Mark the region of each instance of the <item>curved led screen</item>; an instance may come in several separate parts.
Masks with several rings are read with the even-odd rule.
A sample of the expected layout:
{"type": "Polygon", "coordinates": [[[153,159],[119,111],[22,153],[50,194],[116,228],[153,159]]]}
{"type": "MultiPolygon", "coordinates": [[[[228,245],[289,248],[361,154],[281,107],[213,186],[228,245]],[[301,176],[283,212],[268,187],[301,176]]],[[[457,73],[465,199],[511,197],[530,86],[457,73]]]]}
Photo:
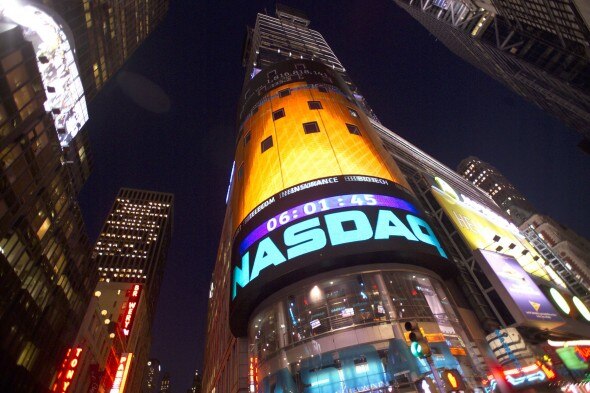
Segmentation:
{"type": "Polygon", "coordinates": [[[267,297],[285,286],[315,274],[347,266],[389,262],[414,264],[430,268],[443,274],[450,271],[445,252],[414,197],[398,167],[382,146],[365,115],[340,77],[320,63],[291,59],[260,71],[245,88],[238,115],[240,125],[228,201],[233,238],[231,256],[230,283],[230,325],[235,336],[245,336],[248,317],[256,306],[267,297]]]}

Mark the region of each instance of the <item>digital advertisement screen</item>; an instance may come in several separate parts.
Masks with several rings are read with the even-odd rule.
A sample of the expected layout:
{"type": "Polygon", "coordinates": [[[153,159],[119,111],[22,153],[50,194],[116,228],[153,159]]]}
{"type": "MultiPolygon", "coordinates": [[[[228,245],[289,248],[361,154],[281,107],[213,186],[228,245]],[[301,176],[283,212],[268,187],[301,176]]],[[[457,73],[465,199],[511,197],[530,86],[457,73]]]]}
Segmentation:
{"type": "Polygon", "coordinates": [[[517,323],[543,328],[552,328],[565,323],[551,303],[531,278],[513,257],[495,252],[483,250],[475,250],[474,255],[476,260],[510,311],[517,323]]]}
{"type": "Polygon", "coordinates": [[[416,200],[404,176],[377,136],[370,122],[346,84],[338,74],[321,63],[302,59],[292,59],[264,68],[246,85],[238,111],[238,131],[235,160],[228,193],[228,207],[231,237],[230,302],[230,325],[235,336],[245,336],[249,315],[266,297],[293,283],[319,273],[344,267],[374,263],[390,263],[413,264],[446,274],[452,271],[452,265],[416,200]]]}
{"type": "Polygon", "coordinates": [[[234,334],[239,335],[245,334],[247,320],[251,312],[264,298],[282,288],[308,276],[342,267],[374,263],[407,263],[425,267],[444,275],[454,271],[440,242],[412,196],[396,184],[387,180],[362,176],[341,176],[335,181],[294,193],[274,197],[273,202],[252,213],[238,229],[233,245],[232,254],[230,320],[234,334]]]}
{"type": "Polygon", "coordinates": [[[519,232],[518,228],[502,217],[474,201],[470,200],[463,195],[457,195],[444,180],[437,178],[438,187],[432,186],[432,194],[463,238],[472,250],[480,249],[495,250],[500,253],[513,256],[524,270],[528,273],[565,287],[564,283],[549,266],[544,266],[544,261],[537,252],[519,232]]]}

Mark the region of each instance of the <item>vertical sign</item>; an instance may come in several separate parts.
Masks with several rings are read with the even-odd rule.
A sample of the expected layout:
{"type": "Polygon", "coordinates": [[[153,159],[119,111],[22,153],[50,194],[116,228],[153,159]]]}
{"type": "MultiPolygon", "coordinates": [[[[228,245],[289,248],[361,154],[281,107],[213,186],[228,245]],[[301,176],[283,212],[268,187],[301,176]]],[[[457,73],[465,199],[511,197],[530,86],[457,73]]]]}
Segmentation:
{"type": "Polygon", "coordinates": [[[129,336],[133,323],[135,317],[136,311],[138,305],[141,292],[141,284],[133,284],[131,288],[128,293],[128,300],[126,308],[122,316],[122,320],[121,324],[123,333],[125,336],[129,336]]]}
{"type": "Polygon", "coordinates": [[[56,380],[52,388],[52,392],[59,393],[67,393],[70,386],[74,377],[79,361],[80,355],[82,351],[82,348],[70,348],[67,352],[64,360],[61,367],[56,380]]]}
{"type": "Polygon", "coordinates": [[[250,357],[249,374],[249,382],[250,392],[253,393],[255,392],[257,387],[258,381],[258,374],[257,376],[258,368],[258,361],[257,357],[250,357]]]}
{"type": "Polygon", "coordinates": [[[123,353],[119,361],[112,388],[111,387],[110,393],[124,393],[124,389],[132,358],[133,354],[131,353],[123,353]]]}

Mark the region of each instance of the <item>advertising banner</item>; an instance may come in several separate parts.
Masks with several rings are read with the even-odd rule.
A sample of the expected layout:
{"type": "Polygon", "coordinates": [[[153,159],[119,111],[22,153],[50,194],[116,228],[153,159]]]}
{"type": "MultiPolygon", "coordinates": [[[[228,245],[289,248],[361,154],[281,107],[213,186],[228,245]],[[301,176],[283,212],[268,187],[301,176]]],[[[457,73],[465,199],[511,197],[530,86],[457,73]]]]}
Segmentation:
{"type": "Polygon", "coordinates": [[[513,257],[502,254],[484,250],[475,250],[474,255],[475,259],[484,272],[518,324],[550,329],[564,324],[565,322],[539,288],[513,257]]]}
{"type": "Polygon", "coordinates": [[[524,270],[528,273],[565,287],[564,283],[550,267],[543,265],[544,261],[537,252],[520,233],[517,227],[489,209],[463,195],[458,195],[443,179],[435,178],[438,187],[432,186],[432,194],[467,244],[472,250],[481,249],[496,250],[500,253],[513,256],[524,270]]]}

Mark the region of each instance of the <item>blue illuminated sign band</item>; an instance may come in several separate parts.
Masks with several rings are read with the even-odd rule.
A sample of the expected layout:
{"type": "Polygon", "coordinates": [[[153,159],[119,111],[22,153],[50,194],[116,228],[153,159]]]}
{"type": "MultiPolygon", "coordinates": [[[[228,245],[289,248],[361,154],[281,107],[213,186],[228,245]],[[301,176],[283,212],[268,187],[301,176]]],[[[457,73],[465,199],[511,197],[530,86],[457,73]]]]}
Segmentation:
{"type": "Polygon", "coordinates": [[[391,196],[367,194],[348,194],[320,199],[296,206],[281,213],[271,218],[256,228],[240,243],[239,251],[242,255],[249,247],[272,231],[281,226],[328,210],[333,210],[352,207],[366,206],[390,207],[416,214],[418,211],[412,204],[402,199],[391,196]]]}

